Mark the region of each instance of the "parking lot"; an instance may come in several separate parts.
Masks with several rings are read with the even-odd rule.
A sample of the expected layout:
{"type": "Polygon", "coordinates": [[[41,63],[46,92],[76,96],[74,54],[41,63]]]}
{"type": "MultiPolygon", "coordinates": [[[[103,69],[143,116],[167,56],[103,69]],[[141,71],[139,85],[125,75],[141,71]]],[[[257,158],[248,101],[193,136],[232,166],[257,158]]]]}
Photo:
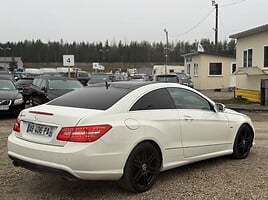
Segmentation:
{"type": "Polygon", "coordinates": [[[234,160],[227,157],[223,157],[204,161],[171,170],[161,173],[155,185],[147,192],[140,194],[134,194],[126,192],[118,187],[116,182],[90,181],[68,181],[56,176],[38,174],[24,169],[14,167],[7,156],[7,138],[12,128],[15,118],[11,116],[0,118],[0,194],[0,199],[98,199],[268,199],[268,122],[268,112],[248,112],[247,114],[251,117],[254,123],[256,131],[256,144],[253,148],[248,158],[243,160],[234,160]]]}

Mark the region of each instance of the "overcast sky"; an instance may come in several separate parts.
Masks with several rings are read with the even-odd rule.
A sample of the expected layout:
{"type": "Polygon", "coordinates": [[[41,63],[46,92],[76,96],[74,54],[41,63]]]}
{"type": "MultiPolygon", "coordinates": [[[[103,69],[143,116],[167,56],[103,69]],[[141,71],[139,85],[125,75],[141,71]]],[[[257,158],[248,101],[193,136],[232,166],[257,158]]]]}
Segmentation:
{"type": "MultiPolygon", "coordinates": [[[[136,41],[165,42],[165,34],[164,29],[168,29],[169,41],[188,41],[192,42],[204,38],[208,38],[214,42],[215,10],[211,3],[211,0],[0,0],[1,9],[0,26],[0,42],[3,43],[10,41],[14,42],[19,41],[40,39],[44,42],[51,41],[60,41],[61,38],[66,42],[81,41],[96,42],[108,40],[111,42],[121,40],[124,42],[136,41]]],[[[229,40],[229,35],[268,23],[268,17],[267,13],[268,5],[268,0],[217,0],[219,7],[219,40],[229,40]]]]}

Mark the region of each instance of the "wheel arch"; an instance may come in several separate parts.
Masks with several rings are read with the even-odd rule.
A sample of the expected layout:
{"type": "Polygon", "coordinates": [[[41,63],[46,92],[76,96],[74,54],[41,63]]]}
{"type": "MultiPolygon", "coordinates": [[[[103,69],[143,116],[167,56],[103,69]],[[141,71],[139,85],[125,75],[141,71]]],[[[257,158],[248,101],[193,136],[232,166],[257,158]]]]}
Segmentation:
{"type": "Polygon", "coordinates": [[[152,144],[157,150],[160,156],[161,162],[161,166],[160,168],[164,167],[163,166],[163,154],[161,149],[157,142],[153,141],[155,140],[150,139],[146,139],[144,140],[143,140],[139,142],[134,146],[133,147],[128,155],[128,156],[124,164],[124,169],[125,171],[125,167],[128,159],[131,154],[136,147],[144,143],[148,143],[147,142],[152,144]]]}

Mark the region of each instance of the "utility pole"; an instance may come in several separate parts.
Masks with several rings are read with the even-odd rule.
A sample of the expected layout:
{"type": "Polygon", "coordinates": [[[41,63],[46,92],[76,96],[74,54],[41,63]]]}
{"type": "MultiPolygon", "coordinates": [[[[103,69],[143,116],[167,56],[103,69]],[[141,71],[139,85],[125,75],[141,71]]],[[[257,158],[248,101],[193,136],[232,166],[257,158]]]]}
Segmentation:
{"type": "Polygon", "coordinates": [[[215,45],[217,48],[218,38],[218,3],[214,0],[212,0],[212,6],[214,6],[216,10],[216,14],[215,27],[214,29],[215,33],[215,45]]]}
{"type": "Polygon", "coordinates": [[[168,58],[168,32],[165,28],[164,31],[166,35],[166,44],[165,59],[165,74],[167,74],[167,70],[168,58]]]}

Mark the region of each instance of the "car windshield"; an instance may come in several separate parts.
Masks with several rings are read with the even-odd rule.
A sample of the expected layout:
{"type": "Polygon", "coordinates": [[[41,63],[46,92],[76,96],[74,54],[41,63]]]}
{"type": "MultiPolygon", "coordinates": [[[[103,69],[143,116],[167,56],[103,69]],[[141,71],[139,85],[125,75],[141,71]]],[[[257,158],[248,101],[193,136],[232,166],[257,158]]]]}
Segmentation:
{"type": "Polygon", "coordinates": [[[108,80],[106,81],[110,80],[110,76],[112,76],[112,74],[92,74],[90,78],[92,80],[108,80]]]}
{"type": "Polygon", "coordinates": [[[73,89],[82,88],[83,86],[79,81],[75,80],[62,80],[58,79],[60,80],[50,80],[48,81],[49,85],[49,87],[47,88],[54,90],[52,89],[58,90],[73,89]]]}
{"type": "Polygon", "coordinates": [[[178,81],[176,76],[157,76],[157,82],[168,82],[177,83],[178,81]]]}
{"type": "Polygon", "coordinates": [[[182,73],[178,73],[177,75],[182,79],[188,79],[188,76],[186,74],[182,73]]]}
{"type": "Polygon", "coordinates": [[[0,90],[15,90],[16,89],[13,83],[11,82],[13,81],[7,80],[0,80],[0,90]]]}

